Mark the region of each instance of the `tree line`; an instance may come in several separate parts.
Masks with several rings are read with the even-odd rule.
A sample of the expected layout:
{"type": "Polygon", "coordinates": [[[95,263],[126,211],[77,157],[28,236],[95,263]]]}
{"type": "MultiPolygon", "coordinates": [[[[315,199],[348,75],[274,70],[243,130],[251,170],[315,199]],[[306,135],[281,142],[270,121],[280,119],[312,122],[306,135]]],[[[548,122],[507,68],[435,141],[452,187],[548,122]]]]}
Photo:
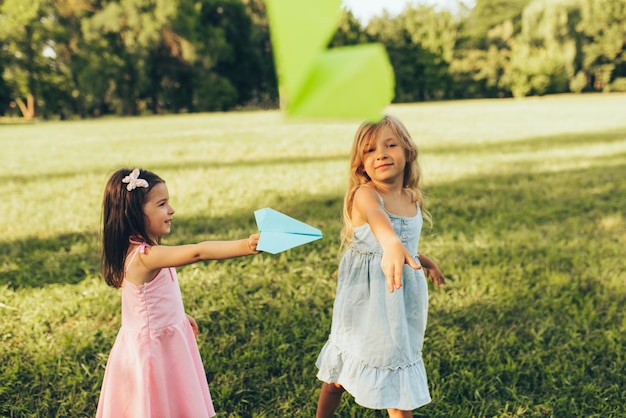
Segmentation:
{"type": "MultiPolygon", "coordinates": [[[[233,110],[240,108],[277,108],[279,99],[268,25],[263,0],[0,0],[0,115],[53,118],[233,110]]],[[[600,91],[626,91],[626,0],[476,0],[471,7],[461,3],[454,11],[423,4],[410,5],[396,17],[384,13],[363,25],[347,10],[342,10],[337,31],[329,42],[329,47],[380,41],[386,48],[396,77],[395,102],[472,98],[513,97],[569,92],[600,91]]]]}

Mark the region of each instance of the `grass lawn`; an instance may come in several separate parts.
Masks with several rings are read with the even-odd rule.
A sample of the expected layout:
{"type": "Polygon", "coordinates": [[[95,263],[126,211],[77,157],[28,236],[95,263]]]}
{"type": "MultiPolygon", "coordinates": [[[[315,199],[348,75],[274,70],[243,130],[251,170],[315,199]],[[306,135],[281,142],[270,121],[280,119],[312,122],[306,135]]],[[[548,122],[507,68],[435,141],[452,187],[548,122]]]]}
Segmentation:
{"type": "MultiPolygon", "coordinates": [[[[313,122],[285,120],[279,112],[221,113],[0,125],[0,389],[0,417],[93,417],[107,357],[120,324],[120,291],[105,286],[99,271],[99,227],[102,192],[107,178],[119,166],[142,167],[156,172],[167,181],[176,216],[167,244],[245,237],[256,230],[253,210],[270,206],[321,229],[325,238],[280,254],[197,264],[178,269],[186,310],[200,323],[199,345],[218,417],[313,417],[321,383],[316,378],[315,360],[329,333],[336,279],[342,201],[347,179],[348,152],[358,121],[313,122]]],[[[626,94],[549,96],[542,98],[462,101],[389,106],[388,112],[406,123],[419,147],[427,205],[435,225],[423,231],[420,250],[437,261],[449,280],[442,290],[432,287],[424,357],[433,403],[414,411],[415,417],[626,417],[626,260],[626,94]]],[[[386,413],[364,409],[345,395],[337,417],[385,417],[386,413]]]]}

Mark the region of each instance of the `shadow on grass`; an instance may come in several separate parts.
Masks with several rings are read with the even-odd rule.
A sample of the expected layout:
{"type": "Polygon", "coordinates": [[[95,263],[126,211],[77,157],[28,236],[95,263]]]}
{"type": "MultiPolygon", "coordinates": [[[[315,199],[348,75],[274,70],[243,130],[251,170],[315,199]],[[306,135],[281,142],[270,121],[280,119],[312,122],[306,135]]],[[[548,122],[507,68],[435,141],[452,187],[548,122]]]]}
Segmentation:
{"type": "Polygon", "coordinates": [[[607,416],[620,416],[626,396],[622,389],[626,381],[622,371],[626,365],[623,355],[624,336],[617,325],[625,320],[624,313],[618,308],[626,303],[626,297],[623,293],[607,291],[599,280],[592,278],[570,277],[568,282],[556,283],[550,275],[534,276],[547,290],[529,289],[519,285],[509,288],[503,286],[492,300],[470,303],[461,308],[431,311],[425,351],[425,359],[435,403],[425,409],[425,416],[449,416],[462,417],[485,416],[503,416],[508,407],[525,409],[529,416],[566,416],[570,417],[607,416]]]}
{"type": "Polygon", "coordinates": [[[13,288],[38,287],[56,283],[71,284],[76,284],[99,269],[99,245],[97,233],[86,233],[84,234],[65,234],[46,239],[34,238],[29,238],[7,242],[0,242],[0,282],[13,288]]]}

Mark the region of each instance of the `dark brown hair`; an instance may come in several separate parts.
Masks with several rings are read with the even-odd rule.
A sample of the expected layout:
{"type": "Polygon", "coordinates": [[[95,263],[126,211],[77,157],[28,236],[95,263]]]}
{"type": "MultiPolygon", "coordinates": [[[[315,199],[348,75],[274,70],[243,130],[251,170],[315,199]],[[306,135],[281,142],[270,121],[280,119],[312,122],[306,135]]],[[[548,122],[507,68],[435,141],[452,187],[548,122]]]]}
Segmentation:
{"type": "Polygon", "coordinates": [[[137,187],[131,191],[127,190],[127,185],[122,180],[131,173],[132,169],[123,167],[112,174],[105,187],[102,209],[102,258],[101,262],[103,275],[106,283],[110,286],[117,288],[121,287],[124,276],[124,266],[131,237],[143,241],[151,245],[158,244],[151,241],[146,231],[143,209],[147,196],[155,185],[164,182],[160,177],[149,171],[140,169],[139,178],[147,180],[149,187],[137,187]]]}

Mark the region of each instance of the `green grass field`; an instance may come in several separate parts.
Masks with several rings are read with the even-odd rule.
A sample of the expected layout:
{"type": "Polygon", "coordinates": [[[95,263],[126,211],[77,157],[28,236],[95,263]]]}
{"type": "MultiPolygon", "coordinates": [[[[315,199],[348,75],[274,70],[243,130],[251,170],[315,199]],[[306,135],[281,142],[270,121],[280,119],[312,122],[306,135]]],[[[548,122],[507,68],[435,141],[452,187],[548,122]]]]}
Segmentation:
{"type": "MultiPolygon", "coordinates": [[[[200,324],[199,344],[218,417],[313,417],[319,390],[314,362],[329,333],[337,271],[342,200],[347,177],[348,152],[358,122],[309,122],[284,120],[278,112],[241,112],[8,125],[0,125],[0,417],[93,417],[107,357],[120,324],[120,292],[104,285],[99,270],[99,230],[101,197],[106,179],[118,166],[146,167],[166,179],[176,214],[168,244],[244,237],[256,230],[253,210],[269,206],[322,229],[325,239],[283,253],[192,265],[178,270],[186,309],[200,324]]],[[[423,232],[420,250],[437,261],[449,280],[443,289],[432,288],[424,356],[433,403],[413,412],[415,417],[626,417],[626,260],[626,95],[569,95],[519,100],[486,100],[391,106],[387,111],[404,121],[419,146],[427,205],[435,224],[423,232]]],[[[338,410],[337,417],[385,417],[385,412],[362,409],[347,395],[338,410]]]]}

